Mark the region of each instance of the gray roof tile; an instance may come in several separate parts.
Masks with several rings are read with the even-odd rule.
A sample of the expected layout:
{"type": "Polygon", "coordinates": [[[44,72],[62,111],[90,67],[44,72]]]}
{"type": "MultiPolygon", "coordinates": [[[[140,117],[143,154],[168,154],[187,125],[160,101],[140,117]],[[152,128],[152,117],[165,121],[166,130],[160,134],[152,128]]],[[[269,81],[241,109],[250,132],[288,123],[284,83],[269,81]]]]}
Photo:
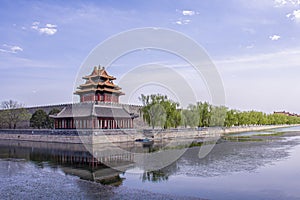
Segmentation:
{"type": "Polygon", "coordinates": [[[104,105],[97,105],[90,103],[81,103],[79,104],[75,104],[68,106],[65,107],[61,112],[56,115],[50,117],[56,118],[60,118],[81,117],[86,117],[95,116],[99,117],[118,118],[130,118],[132,117],[124,108],[120,107],[115,107],[112,105],[102,106],[104,105]]]}

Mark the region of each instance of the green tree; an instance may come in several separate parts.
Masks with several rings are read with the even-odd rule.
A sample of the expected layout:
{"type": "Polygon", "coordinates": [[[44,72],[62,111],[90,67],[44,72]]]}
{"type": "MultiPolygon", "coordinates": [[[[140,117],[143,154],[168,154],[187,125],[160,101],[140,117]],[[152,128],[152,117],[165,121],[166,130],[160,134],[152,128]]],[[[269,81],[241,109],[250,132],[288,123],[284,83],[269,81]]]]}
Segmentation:
{"type": "Polygon", "coordinates": [[[259,120],[259,124],[262,125],[267,125],[267,117],[266,113],[260,112],[259,120]]]}
{"type": "Polygon", "coordinates": [[[6,120],[5,117],[6,113],[2,110],[0,110],[0,128],[4,128],[6,124],[6,120]]]}
{"type": "Polygon", "coordinates": [[[300,117],[294,116],[289,116],[288,118],[288,122],[286,123],[291,124],[300,124],[300,117]]]}
{"type": "Polygon", "coordinates": [[[156,103],[151,106],[150,107],[148,111],[149,119],[150,120],[149,123],[153,129],[157,126],[163,127],[166,121],[166,113],[164,109],[161,104],[156,103]]]}
{"type": "Polygon", "coordinates": [[[189,126],[190,127],[194,127],[198,126],[199,122],[199,119],[200,117],[198,113],[197,106],[190,104],[187,109],[183,110],[182,111],[182,125],[185,127],[189,126]]]}
{"type": "Polygon", "coordinates": [[[55,108],[51,110],[48,114],[47,122],[46,123],[46,127],[49,128],[54,128],[54,119],[50,117],[50,115],[54,115],[60,112],[60,110],[55,108]]]}
{"type": "Polygon", "coordinates": [[[180,124],[181,120],[181,112],[176,108],[180,105],[179,104],[167,99],[165,99],[159,103],[162,105],[166,112],[166,120],[164,124],[164,129],[171,128],[169,127],[173,127],[177,128],[180,124]]]}
{"type": "Polygon", "coordinates": [[[30,125],[31,127],[40,129],[41,128],[48,128],[47,121],[48,121],[48,117],[47,113],[43,110],[40,109],[36,111],[35,112],[32,116],[30,120],[30,125]]]}
{"type": "Polygon", "coordinates": [[[170,100],[165,96],[158,94],[154,94],[150,95],[141,95],[140,100],[141,100],[143,104],[143,108],[141,110],[143,114],[143,118],[145,122],[146,122],[153,128],[157,127],[158,126],[165,128],[176,127],[180,125],[181,119],[181,114],[179,110],[176,108],[180,105],[179,104],[170,100]]]}
{"type": "Polygon", "coordinates": [[[226,112],[225,122],[224,125],[228,127],[231,127],[235,125],[239,125],[239,119],[238,114],[239,116],[239,111],[235,110],[230,110],[226,112]]]}
{"type": "Polygon", "coordinates": [[[288,120],[288,116],[280,114],[273,114],[273,120],[274,118],[273,124],[287,124],[288,120]]]}
{"type": "Polygon", "coordinates": [[[210,120],[210,124],[208,125],[213,126],[224,126],[227,110],[228,109],[224,106],[211,106],[210,120]]]}
{"type": "Polygon", "coordinates": [[[150,171],[144,172],[142,176],[142,180],[143,182],[147,181],[156,182],[167,181],[168,179],[168,175],[161,170],[156,170],[158,171],[150,171]]]}
{"type": "Polygon", "coordinates": [[[1,102],[1,108],[4,109],[0,111],[1,118],[0,116],[3,125],[7,125],[8,128],[16,128],[18,123],[28,120],[30,117],[30,115],[26,109],[25,109],[23,104],[16,102],[18,101],[9,100],[7,101],[5,101],[1,102]]]}
{"type": "Polygon", "coordinates": [[[210,123],[211,115],[211,110],[212,106],[207,102],[201,103],[203,102],[199,102],[196,104],[199,115],[199,121],[198,126],[201,127],[208,127],[210,123]]]}
{"type": "Polygon", "coordinates": [[[162,127],[165,121],[166,116],[165,115],[165,111],[163,107],[160,104],[161,101],[166,98],[165,96],[157,95],[141,95],[140,100],[141,100],[143,104],[143,108],[141,110],[143,114],[143,120],[154,129],[157,125],[158,126],[162,127]]]}
{"type": "Polygon", "coordinates": [[[238,119],[239,125],[249,125],[249,113],[244,111],[245,112],[239,112],[238,115],[238,119]]]}

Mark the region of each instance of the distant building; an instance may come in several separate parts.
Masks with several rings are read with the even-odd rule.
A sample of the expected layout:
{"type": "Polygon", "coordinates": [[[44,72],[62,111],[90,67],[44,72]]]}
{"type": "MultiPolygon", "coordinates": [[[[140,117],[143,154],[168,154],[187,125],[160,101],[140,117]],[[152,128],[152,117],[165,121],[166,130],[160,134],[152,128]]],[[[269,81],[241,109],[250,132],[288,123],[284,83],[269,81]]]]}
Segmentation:
{"type": "Polygon", "coordinates": [[[121,90],[121,88],[113,83],[116,78],[112,76],[108,75],[104,67],[94,67],[94,68],[91,74],[83,77],[85,83],[80,85],[74,93],[75,94],[80,96],[80,103],[71,105],[64,107],[62,111],[56,115],[51,116],[54,120],[55,129],[124,129],[133,128],[133,119],[138,116],[126,111],[119,103],[119,96],[126,95],[121,90]]]}
{"type": "Polygon", "coordinates": [[[284,111],[282,111],[276,112],[275,110],[274,114],[279,114],[287,116],[293,116],[300,117],[300,115],[298,114],[288,112],[284,111]]]}

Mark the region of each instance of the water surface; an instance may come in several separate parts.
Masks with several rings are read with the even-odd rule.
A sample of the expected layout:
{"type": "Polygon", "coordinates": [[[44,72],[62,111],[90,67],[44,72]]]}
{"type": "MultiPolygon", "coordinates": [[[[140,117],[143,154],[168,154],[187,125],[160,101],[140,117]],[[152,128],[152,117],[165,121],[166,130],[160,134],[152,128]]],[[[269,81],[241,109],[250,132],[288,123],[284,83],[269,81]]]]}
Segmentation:
{"type": "MultiPolygon", "coordinates": [[[[288,132],[282,136],[260,136],[263,140],[255,141],[245,141],[239,142],[235,141],[221,140],[217,143],[212,151],[203,159],[198,159],[199,146],[188,148],[184,154],[174,163],[160,170],[144,172],[131,162],[131,157],[125,156],[126,160],[122,159],[113,162],[126,172],[121,172],[106,166],[98,162],[92,162],[92,155],[81,145],[69,144],[25,142],[4,140],[0,141],[0,199],[196,199],[200,198],[211,199],[300,199],[299,181],[300,177],[300,162],[299,158],[300,152],[300,137],[299,126],[288,129],[279,129],[266,132],[288,132]]],[[[122,144],[130,151],[137,151],[152,152],[151,147],[138,144],[122,144]]]]}

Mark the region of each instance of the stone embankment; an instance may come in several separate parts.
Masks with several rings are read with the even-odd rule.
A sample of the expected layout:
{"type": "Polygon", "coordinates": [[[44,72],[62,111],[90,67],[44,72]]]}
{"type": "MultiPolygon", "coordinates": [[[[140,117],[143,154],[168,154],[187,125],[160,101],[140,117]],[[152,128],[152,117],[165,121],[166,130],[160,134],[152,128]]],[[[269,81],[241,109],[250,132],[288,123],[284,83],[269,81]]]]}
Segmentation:
{"type": "Polygon", "coordinates": [[[212,137],[221,136],[226,134],[242,132],[253,131],[258,131],[262,130],[289,127],[293,125],[270,125],[268,126],[243,126],[227,128],[213,128],[191,129],[181,129],[159,130],[158,129],[152,130],[121,129],[113,130],[68,130],[54,130],[22,129],[18,129],[14,130],[10,129],[0,129],[0,139],[13,140],[35,141],[44,142],[74,143],[89,143],[93,144],[102,143],[109,143],[135,141],[136,139],[151,138],[155,140],[178,138],[184,139],[193,138],[212,137]]]}
{"type": "Polygon", "coordinates": [[[240,126],[227,128],[223,129],[222,135],[223,134],[227,134],[243,132],[254,131],[268,130],[269,129],[282,128],[296,126],[300,126],[298,125],[262,125],[260,126],[240,126]]]}

